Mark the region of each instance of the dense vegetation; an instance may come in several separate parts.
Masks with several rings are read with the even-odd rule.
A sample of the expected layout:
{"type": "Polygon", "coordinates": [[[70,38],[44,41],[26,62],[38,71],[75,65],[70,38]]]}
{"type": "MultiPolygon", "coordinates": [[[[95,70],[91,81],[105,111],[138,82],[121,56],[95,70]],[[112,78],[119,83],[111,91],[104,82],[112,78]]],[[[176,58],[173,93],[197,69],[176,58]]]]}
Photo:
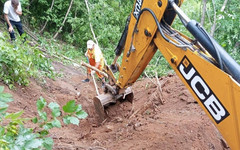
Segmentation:
{"type": "MultiPolygon", "coordinates": [[[[23,11],[23,15],[22,19],[25,25],[39,36],[42,35],[49,39],[57,39],[66,42],[66,48],[57,48],[51,41],[51,46],[58,50],[59,53],[63,53],[72,58],[79,58],[78,55],[82,55],[86,49],[86,41],[89,39],[94,39],[93,35],[90,28],[90,22],[98,42],[104,53],[107,62],[110,63],[114,57],[114,50],[117,44],[123,30],[127,16],[131,11],[134,1],[124,0],[116,0],[112,1],[106,0],[57,0],[21,0],[23,11]]],[[[211,1],[204,0],[200,1],[189,0],[184,3],[183,4],[182,8],[189,17],[200,22],[235,59],[239,62],[239,33],[240,27],[239,25],[240,17],[238,0],[234,0],[230,1],[226,0],[224,2],[219,0],[211,1]]],[[[155,58],[151,61],[150,65],[155,67],[160,65],[167,66],[160,54],[156,54],[155,58]]],[[[190,34],[183,28],[180,21],[174,22],[174,27],[188,35],[190,34]]],[[[0,8],[2,8],[5,0],[0,0],[0,8]]],[[[158,72],[166,67],[160,68],[158,72]]]]}

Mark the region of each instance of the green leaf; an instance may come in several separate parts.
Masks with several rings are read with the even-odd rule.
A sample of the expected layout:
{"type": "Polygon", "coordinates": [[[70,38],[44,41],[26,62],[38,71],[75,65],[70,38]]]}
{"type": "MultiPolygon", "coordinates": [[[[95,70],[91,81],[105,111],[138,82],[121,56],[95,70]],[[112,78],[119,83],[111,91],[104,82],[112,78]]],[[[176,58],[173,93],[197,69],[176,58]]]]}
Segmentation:
{"type": "Polygon", "coordinates": [[[9,105],[4,102],[1,102],[0,100],[0,108],[7,108],[8,106],[9,105]]]}
{"type": "Polygon", "coordinates": [[[76,112],[76,116],[80,119],[85,119],[88,115],[85,111],[81,110],[82,111],[76,112]]]}
{"type": "Polygon", "coordinates": [[[0,126],[0,137],[2,137],[3,136],[5,132],[5,128],[0,126]]]}
{"type": "Polygon", "coordinates": [[[48,150],[52,150],[53,144],[53,139],[48,137],[48,138],[43,139],[43,144],[44,148],[46,148],[48,150]]]}
{"type": "Polygon", "coordinates": [[[79,125],[79,119],[75,117],[69,117],[70,123],[77,125],[79,125]]]}
{"type": "Polygon", "coordinates": [[[44,130],[40,131],[40,134],[42,137],[48,135],[49,133],[49,131],[47,130],[44,130]]]}
{"type": "Polygon", "coordinates": [[[38,147],[42,146],[43,141],[40,139],[33,139],[28,142],[27,143],[25,146],[25,149],[29,149],[40,148],[38,147]]]}
{"type": "Polygon", "coordinates": [[[38,111],[39,117],[45,121],[47,121],[47,113],[46,112],[42,112],[38,111]]]}
{"type": "Polygon", "coordinates": [[[35,116],[32,120],[32,122],[36,124],[37,122],[38,124],[38,118],[36,117],[35,116]]]}
{"type": "Polygon", "coordinates": [[[5,103],[13,101],[12,96],[11,94],[7,93],[0,93],[0,101],[3,102],[7,102],[5,103]]]}
{"type": "Polygon", "coordinates": [[[60,108],[60,107],[57,103],[53,102],[51,102],[48,106],[52,111],[52,115],[53,117],[57,117],[61,115],[60,108]]]}
{"type": "Polygon", "coordinates": [[[9,93],[0,93],[0,96],[6,98],[12,98],[12,95],[9,93]]]}
{"type": "Polygon", "coordinates": [[[53,128],[53,127],[52,123],[49,122],[47,123],[42,127],[46,130],[48,130],[53,128]]]}
{"type": "Polygon", "coordinates": [[[4,90],[4,86],[0,86],[0,92],[1,94],[4,90]]]}
{"type": "Polygon", "coordinates": [[[27,146],[30,147],[37,147],[35,146],[39,145],[39,141],[35,141],[33,140],[39,137],[39,134],[37,134],[33,133],[33,130],[28,128],[24,128],[24,127],[22,124],[19,129],[19,132],[17,137],[16,138],[15,142],[15,146],[22,147],[21,149],[33,149],[31,148],[26,148],[27,146]],[[35,142],[38,144],[34,145],[34,143],[35,142]]]}
{"type": "MultiPolygon", "coordinates": [[[[0,139],[0,143],[9,144],[9,142],[3,139],[0,139]]],[[[0,146],[2,146],[1,144],[0,146]]],[[[2,147],[0,147],[0,148],[2,148],[2,147]]],[[[5,150],[4,148],[3,150],[5,150]]],[[[2,150],[2,149],[1,149],[2,150]]]]}
{"type": "Polygon", "coordinates": [[[24,111],[22,109],[22,111],[15,113],[11,113],[5,116],[6,119],[10,119],[14,120],[21,116],[22,115],[24,111]]]}
{"type": "Polygon", "coordinates": [[[46,100],[42,97],[41,96],[39,100],[37,100],[37,107],[38,111],[41,111],[47,104],[46,100]]]}
{"type": "Polygon", "coordinates": [[[63,118],[63,122],[66,124],[70,124],[70,120],[69,117],[71,116],[64,116],[63,118]]]}
{"type": "MultiPolygon", "coordinates": [[[[0,114],[7,110],[8,107],[1,108],[0,106],[0,114]]],[[[1,105],[1,104],[0,103],[0,105],[1,105]]],[[[7,104],[7,106],[8,106],[8,105],[7,104]]]]}
{"type": "Polygon", "coordinates": [[[28,121],[30,119],[23,118],[19,118],[21,119],[14,120],[14,123],[23,125],[24,124],[23,121],[28,121]]]}
{"type": "Polygon", "coordinates": [[[75,100],[70,100],[72,101],[67,102],[67,104],[63,106],[63,108],[64,112],[68,113],[72,113],[76,111],[77,107],[75,104],[75,100]]]}
{"type": "Polygon", "coordinates": [[[54,118],[55,119],[51,122],[53,127],[61,128],[61,123],[58,119],[54,118]]]}
{"type": "Polygon", "coordinates": [[[80,105],[77,105],[76,113],[77,112],[82,110],[82,105],[78,104],[80,105]]]}
{"type": "Polygon", "coordinates": [[[3,111],[7,110],[8,106],[9,105],[5,103],[0,101],[0,113],[5,112],[3,111]]]}

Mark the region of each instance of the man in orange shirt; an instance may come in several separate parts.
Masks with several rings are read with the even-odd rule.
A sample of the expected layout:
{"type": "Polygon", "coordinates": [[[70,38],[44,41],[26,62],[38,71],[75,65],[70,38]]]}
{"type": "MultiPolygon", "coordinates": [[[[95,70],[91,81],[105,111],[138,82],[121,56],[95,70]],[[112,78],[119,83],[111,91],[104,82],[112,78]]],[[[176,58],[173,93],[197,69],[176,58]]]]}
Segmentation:
{"type": "MultiPolygon", "coordinates": [[[[88,40],[87,43],[87,53],[86,51],[85,55],[88,59],[90,65],[93,66],[102,71],[102,70],[104,66],[104,58],[102,52],[97,44],[92,41],[93,40],[88,40]]],[[[87,73],[87,78],[82,82],[87,82],[91,81],[89,79],[90,72],[92,74],[95,74],[95,71],[88,68],[87,73]]],[[[97,72],[96,73],[97,75],[102,81],[104,85],[104,76],[97,72]]]]}

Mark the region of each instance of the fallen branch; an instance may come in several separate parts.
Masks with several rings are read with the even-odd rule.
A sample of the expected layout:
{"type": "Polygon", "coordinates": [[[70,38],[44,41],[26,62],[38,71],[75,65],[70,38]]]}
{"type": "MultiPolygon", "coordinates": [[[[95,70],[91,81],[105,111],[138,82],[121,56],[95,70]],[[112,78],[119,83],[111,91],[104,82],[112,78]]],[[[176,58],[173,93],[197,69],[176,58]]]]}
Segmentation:
{"type": "Polygon", "coordinates": [[[155,85],[157,84],[150,78],[146,72],[144,72],[145,76],[155,85]]]}
{"type": "Polygon", "coordinates": [[[163,99],[162,96],[163,98],[162,94],[162,90],[161,85],[159,81],[157,72],[156,70],[155,75],[157,82],[157,90],[158,88],[157,92],[159,96],[161,104],[163,105],[164,103],[163,99]]]}
{"type": "Polygon", "coordinates": [[[164,102],[162,96],[162,92],[161,85],[159,81],[157,75],[158,77],[157,72],[155,72],[156,76],[155,76],[157,80],[157,83],[152,80],[147,74],[145,71],[144,73],[149,80],[157,87],[157,92],[161,103],[163,106],[164,102]]]}
{"type": "Polygon", "coordinates": [[[107,78],[108,78],[108,75],[102,71],[98,69],[95,67],[91,66],[91,65],[86,63],[82,61],[81,64],[81,65],[91,69],[98,72],[99,73],[107,78]]]}
{"type": "Polygon", "coordinates": [[[149,99],[148,101],[145,102],[143,106],[138,109],[134,112],[133,113],[129,118],[130,119],[140,112],[141,110],[141,114],[142,113],[148,109],[152,103],[149,99]]]}

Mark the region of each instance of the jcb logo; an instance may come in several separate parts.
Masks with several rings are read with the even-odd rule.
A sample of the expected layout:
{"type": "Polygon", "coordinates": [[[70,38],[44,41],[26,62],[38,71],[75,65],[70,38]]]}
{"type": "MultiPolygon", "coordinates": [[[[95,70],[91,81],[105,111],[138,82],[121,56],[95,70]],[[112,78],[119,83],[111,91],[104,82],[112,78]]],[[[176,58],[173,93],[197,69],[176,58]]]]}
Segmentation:
{"type": "Polygon", "coordinates": [[[136,19],[138,19],[140,11],[141,11],[142,3],[143,5],[143,0],[136,0],[136,1],[133,14],[136,19]]]}
{"type": "Polygon", "coordinates": [[[225,118],[229,116],[229,113],[222,104],[213,92],[209,87],[205,81],[204,81],[200,75],[186,56],[185,56],[181,62],[178,67],[178,69],[182,75],[194,92],[211,115],[214,119],[217,124],[224,120],[225,118]]]}

